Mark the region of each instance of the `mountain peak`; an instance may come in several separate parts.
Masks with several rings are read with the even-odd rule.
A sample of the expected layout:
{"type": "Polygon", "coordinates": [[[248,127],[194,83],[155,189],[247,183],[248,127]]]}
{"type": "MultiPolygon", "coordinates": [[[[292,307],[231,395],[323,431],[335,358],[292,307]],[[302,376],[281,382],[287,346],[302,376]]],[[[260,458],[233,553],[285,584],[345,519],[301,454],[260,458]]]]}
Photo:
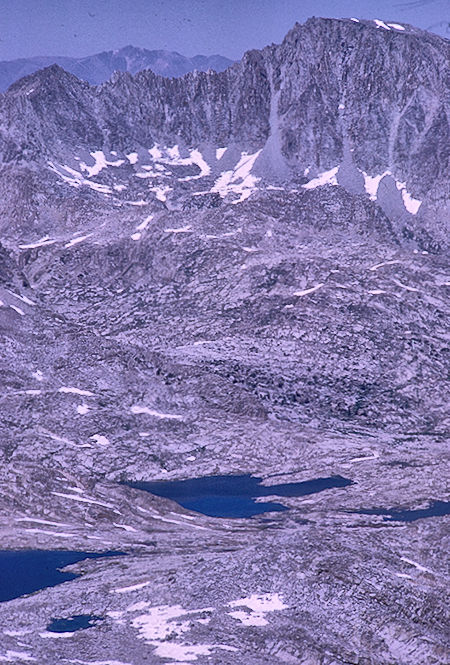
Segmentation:
{"type": "Polygon", "coordinates": [[[15,82],[8,88],[8,93],[23,93],[28,88],[39,85],[45,88],[57,86],[63,88],[71,85],[86,86],[87,84],[74,75],[67,71],[59,65],[55,63],[31,73],[15,82]]]}
{"type": "Polygon", "coordinates": [[[222,71],[233,64],[231,60],[219,55],[208,56],[200,55],[188,58],[178,53],[165,50],[151,50],[131,45],[127,45],[116,50],[106,51],[82,58],[72,58],[56,56],[41,57],[0,62],[0,92],[4,91],[10,87],[14,82],[31,74],[42,68],[50,68],[50,74],[57,72],[51,67],[59,67],[94,86],[109,80],[114,71],[128,72],[134,75],[140,71],[150,69],[155,73],[170,78],[176,78],[196,69],[203,71],[209,70],[222,71]]]}

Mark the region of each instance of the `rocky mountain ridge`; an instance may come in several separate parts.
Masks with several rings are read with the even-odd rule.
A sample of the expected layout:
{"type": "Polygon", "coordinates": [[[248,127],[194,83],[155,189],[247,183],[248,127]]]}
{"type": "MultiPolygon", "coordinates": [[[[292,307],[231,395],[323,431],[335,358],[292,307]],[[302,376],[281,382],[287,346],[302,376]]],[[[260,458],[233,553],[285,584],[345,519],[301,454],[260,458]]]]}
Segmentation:
{"type": "MultiPolygon", "coordinates": [[[[181,148],[184,158],[194,149],[215,154],[227,147],[223,169],[239,170],[239,157],[252,155],[251,175],[270,185],[288,181],[338,183],[354,193],[367,194],[373,198],[385,190],[385,211],[389,218],[416,215],[420,207],[428,234],[436,217],[442,227],[431,234],[439,245],[446,236],[446,204],[449,137],[445,80],[449,46],[447,40],[408,27],[351,20],[310,19],[305,25],[296,25],[281,45],[247,53],[241,62],[223,72],[195,73],[170,81],[147,71],[135,75],[117,72],[110,81],[94,89],[55,66],[16,82],[0,99],[0,112],[4,124],[0,134],[0,154],[4,165],[19,164],[26,166],[46,159],[67,176],[64,165],[76,170],[82,153],[88,156],[103,150],[111,164],[123,158],[125,154],[160,146],[181,148]]],[[[217,158],[208,161],[209,172],[225,173],[216,168],[217,158]]],[[[199,165],[191,175],[206,175],[199,165]]]]}
{"type": "Polygon", "coordinates": [[[232,60],[219,55],[207,56],[199,55],[189,58],[178,53],[165,50],[150,50],[129,45],[116,50],[103,52],[90,56],[79,58],[56,56],[41,56],[0,62],[0,92],[4,91],[17,80],[31,74],[36,71],[55,64],[93,85],[97,85],[108,80],[115,71],[125,71],[133,74],[145,69],[150,69],[156,73],[170,78],[179,77],[190,71],[196,70],[203,71],[210,69],[221,71],[233,64],[232,60]]]}

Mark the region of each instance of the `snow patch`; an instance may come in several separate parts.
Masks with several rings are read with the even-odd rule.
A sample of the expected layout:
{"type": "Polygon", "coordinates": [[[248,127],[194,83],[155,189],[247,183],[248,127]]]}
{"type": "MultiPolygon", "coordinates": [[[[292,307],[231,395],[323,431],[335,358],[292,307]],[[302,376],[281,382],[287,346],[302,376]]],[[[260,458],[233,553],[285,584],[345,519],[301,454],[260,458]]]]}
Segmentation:
{"type": "MultiPolygon", "coordinates": [[[[180,621],[180,618],[185,616],[187,611],[179,605],[173,606],[165,606],[148,607],[148,612],[139,616],[134,618],[131,623],[139,632],[141,637],[147,640],[164,640],[171,635],[178,637],[189,630],[190,626],[190,620],[184,620],[180,621]]],[[[127,609],[134,612],[133,608],[137,610],[141,607],[139,603],[127,609]]]]}
{"type": "Polygon", "coordinates": [[[224,148],[217,148],[216,151],[216,158],[218,162],[223,156],[227,149],[226,147],[224,148]]]}
{"type": "MultiPolygon", "coordinates": [[[[161,658],[171,658],[181,665],[197,660],[198,656],[210,656],[213,650],[218,649],[222,649],[235,652],[237,648],[226,645],[191,645],[171,643],[163,643],[158,645],[154,653],[161,658]]],[[[175,665],[175,663],[169,663],[166,665],[175,665]]]]}
{"type": "Polygon", "coordinates": [[[261,151],[260,149],[255,153],[250,155],[246,152],[241,152],[241,157],[234,169],[222,172],[211,189],[211,193],[219,193],[222,198],[231,193],[240,195],[238,199],[232,202],[235,204],[239,203],[247,199],[256,190],[256,185],[261,179],[252,175],[251,171],[261,151]]]}
{"type": "Polygon", "coordinates": [[[149,216],[145,218],[143,222],[136,227],[136,231],[144,231],[147,227],[150,222],[153,219],[153,215],[149,215],[149,216]]]}
{"type": "Polygon", "coordinates": [[[402,182],[396,181],[396,187],[401,193],[404,205],[407,211],[413,215],[417,214],[422,202],[421,200],[413,198],[411,194],[406,190],[406,182],[402,182]]]}
{"type": "Polygon", "coordinates": [[[229,612],[229,615],[238,620],[246,626],[263,626],[269,624],[264,614],[274,611],[280,611],[288,608],[288,605],[284,604],[278,593],[270,593],[266,594],[253,594],[249,597],[227,603],[231,607],[246,607],[251,612],[241,610],[229,612]]]}
{"type": "Polygon", "coordinates": [[[303,188],[308,189],[314,189],[317,187],[327,185],[338,185],[336,176],[340,167],[338,166],[327,171],[320,173],[318,176],[302,186],[303,188]]]}
{"type": "Polygon", "coordinates": [[[395,23],[388,23],[387,25],[390,27],[400,31],[405,31],[405,27],[399,24],[395,23]]]}
{"type": "Polygon", "coordinates": [[[126,153],[126,157],[130,163],[132,165],[136,164],[138,160],[138,153],[136,152],[132,152],[127,154],[126,153]]]}
{"type": "Polygon", "coordinates": [[[168,186],[155,186],[148,189],[151,191],[155,193],[156,194],[156,198],[162,202],[165,202],[167,199],[167,195],[171,190],[172,192],[172,188],[168,186]]]}
{"type": "Polygon", "coordinates": [[[0,662],[5,662],[10,663],[17,660],[22,661],[20,662],[36,661],[37,659],[31,656],[27,653],[22,651],[7,650],[5,655],[3,656],[0,655],[0,662]]]}
{"type": "Polygon", "coordinates": [[[107,437],[104,436],[99,434],[95,434],[89,438],[98,444],[104,446],[106,446],[110,444],[110,442],[107,437]]]}
{"type": "Polygon", "coordinates": [[[387,170],[381,174],[373,176],[368,175],[365,171],[361,171],[364,177],[364,183],[365,191],[369,194],[369,198],[374,201],[377,199],[377,193],[380,181],[387,175],[391,175],[391,171],[387,170]]]}
{"type": "Polygon", "coordinates": [[[94,151],[89,153],[94,160],[94,166],[89,166],[84,162],[80,162],[80,167],[82,171],[86,171],[88,175],[88,179],[99,174],[100,171],[109,166],[113,166],[117,167],[122,165],[126,161],[121,159],[113,161],[108,161],[104,155],[103,151],[94,151]]]}
{"type": "Polygon", "coordinates": [[[378,19],[375,19],[374,22],[377,26],[379,28],[383,28],[386,30],[390,31],[390,29],[388,25],[382,21],[378,19]]]}

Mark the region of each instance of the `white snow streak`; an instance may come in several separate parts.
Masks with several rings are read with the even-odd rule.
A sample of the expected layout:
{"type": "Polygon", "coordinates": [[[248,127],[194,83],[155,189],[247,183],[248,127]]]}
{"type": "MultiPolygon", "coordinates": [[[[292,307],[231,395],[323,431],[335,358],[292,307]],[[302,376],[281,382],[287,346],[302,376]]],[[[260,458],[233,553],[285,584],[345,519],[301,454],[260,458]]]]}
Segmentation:
{"type": "Polygon", "coordinates": [[[91,233],[84,236],[79,236],[74,238],[64,245],[65,248],[69,248],[83,241],[93,235],[91,233]]]}
{"type": "Polygon", "coordinates": [[[405,562],[414,567],[421,572],[427,572],[433,574],[435,574],[431,570],[425,567],[418,563],[413,561],[408,558],[402,556],[400,559],[405,562]]]}
{"type": "Polygon", "coordinates": [[[5,662],[10,663],[15,660],[26,661],[36,661],[37,659],[22,651],[7,650],[5,655],[3,656],[0,655],[0,662],[5,662]]]}
{"type": "Polygon", "coordinates": [[[93,393],[87,390],[80,389],[75,387],[68,387],[64,386],[58,389],[58,393],[73,394],[84,396],[93,396],[93,393]]]}
{"type": "Polygon", "coordinates": [[[18,294],[15,293],[11,291],[8,291],[12,296],[31,306],[35,306],[37,304],[36,303],[25,296],[18,294]]]}
{"type": "Polygon", "coordinates": [[[133,405],[130,410],[134,414],[144,414],[152,416],[158,418],[163,419],[178,420],[182,420],[184,416],[174,414],[162,413],[147,407],[142,407],[137,405],[133,405]]]}
{"type": "Polygon", "coordinates": [[[391,280],[398,286],[410,292],[419,292],[419,290],[417,288],[406,285],[399,281],[395,279],[391,280]]]}
{"type": "Polygon", "coordinates": [[[22,309],[15,305],[11,304],[9,306],[21,316],[25,316],[25,312],[22,309]]]}
{"type": "Polygon", "coordinates": [[[297,291],[292,295],[297,296],[301,297],[307,295],[316,291],[323,287],[324,285],[325,284],[321,283],[317,285],[308,289],[301,291],[297,291]]]}
{"type": "Polygon", "coordinates": [[[380,455],[376,450],[375,452],[373,452],[371,456],[360,457],[356,457],[349,460],[351,463],[363,461],[378,459],[380,455]]]}
{"type": "Polygon", "coordinates": [[[144,231],[147,227],[150,222],[153,218],[153,215],[149,215],[149,216],[145,218],[143,222],[142,222],[136,227],[136,231],[144,231]]]}
{"type": "Polygon", "coordinates": [[[50,237],[49,236],[45,236],[39,240],[34,243],[24,244],[20,244],[19,247],[21,249],[30,249],[37,248],[43,246],[50,245],[56,243],[56,240],[50,239],[50,237]]]}
{"type": "Polygon", "coordinates": [[[164,232],[169,233],[187,233],[192,231],[192,229],[190,225],[188,225],[184,227],[174,228],[168,228],[164,229],[164,232]]]}
{"type": "Polygon", "coordinates": [[[26,529],[24,530],[30,533],[39,533],[52,536],[65,538],[69,537],[69,538],[74,536],[74,534],[72,533],[56,532],[45,530],[35,528],[33,529],[26,529]]]}
{"type": "Polygon", "coordinates": [[[368,269],[371,271],[375,271],[384,266],[389,265],[399,264],[401,262],[398,260],[392,260],[388,261],[376,264],[368,269]]]}
{"type": "Polygon", "coordinates": [[[52,494],[64,498],[66,498],[85,503],[101,505],[101,506],[109,508],[114,508],[114,505],[85,497],[80,497],[82,496],[68,494],[55,491],[52,491],[52,494]]]}
{"type": "Polygon", "coordinates": [[[149,585],[151,583],[148,581],[144,581],[146,582],[139,583],[131,586],[119,588],[114,590],[115,591],[112,592],[121,594],[130,592],[142,589],[149,585]]]}

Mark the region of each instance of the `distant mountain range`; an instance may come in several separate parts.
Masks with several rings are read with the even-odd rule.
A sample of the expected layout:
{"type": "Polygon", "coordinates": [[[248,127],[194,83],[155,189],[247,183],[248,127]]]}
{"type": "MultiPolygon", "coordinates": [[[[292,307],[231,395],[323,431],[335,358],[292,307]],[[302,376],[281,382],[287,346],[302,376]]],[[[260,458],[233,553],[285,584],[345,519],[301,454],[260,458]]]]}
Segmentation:
{"type": "Polygon", "coordinates": [[[177,78],[193,70],[206,71],[210,69],[220,72],[232,65],[233,61],[220,55],[205,56],[199,55],[188,58],[176,52],[161,50],[149,50],[132,46],[127,46],[118,50],[112,51],[107,51],[81,58],[74,58],[59,56],[41,56],[0,62],[0,92],[4,91],[15,81],[40,69],[56,64],[81,79],[95,85],[108,81],[114,71],[123,71],[135,74],[142,70],[149,69],[155,73],[170,78],[177,78]]]}

